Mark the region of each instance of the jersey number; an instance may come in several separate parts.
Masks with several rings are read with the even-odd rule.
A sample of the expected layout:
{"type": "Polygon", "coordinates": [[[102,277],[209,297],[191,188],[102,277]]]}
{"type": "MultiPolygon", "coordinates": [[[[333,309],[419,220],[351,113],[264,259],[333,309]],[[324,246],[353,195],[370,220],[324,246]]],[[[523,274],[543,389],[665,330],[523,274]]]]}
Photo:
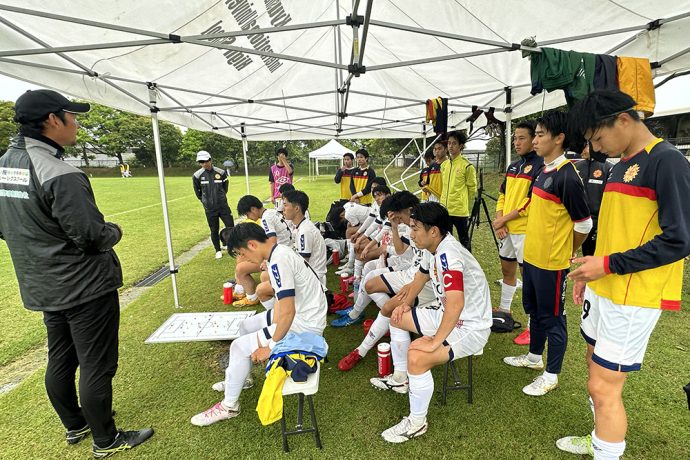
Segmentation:
{"type": "Polygon", "coordinates": [[[581,319],[583,320],[587,318],[588,317],[591,306],[591,303],[588,301],[590,300],[585,300],[583,304],[583,311],[581,319]]]}

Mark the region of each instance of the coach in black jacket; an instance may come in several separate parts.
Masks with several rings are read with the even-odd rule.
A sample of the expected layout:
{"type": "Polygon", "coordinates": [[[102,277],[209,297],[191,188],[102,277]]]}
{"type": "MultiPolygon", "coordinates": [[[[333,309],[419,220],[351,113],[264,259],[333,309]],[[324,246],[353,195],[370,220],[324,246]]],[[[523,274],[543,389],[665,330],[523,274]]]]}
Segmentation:
{"type": "Polygon", "coordinates": [[[61,161],[63,146],[75,144],[78,125],[75,114],[87,112],[90,105],[71,102],[54,91],[38,90],[24,93],[16,102],[15,119],[20,125],[20,134],[13,139],[9,149],[0,159],[0,237],[6,241],[15,269],[23,302],[27,309],[43,312],[48,338],[48,363],[45,379],[46,390],[53,406],[67,430],[66,441],[73,445],[93,433],[93,453],[100,455],[130,448],[148,439],[154,432],[150,429],[124,432],[116,430],[112,414],[112,382],[118,363],[119,300],[117,290],[122,284],[121,266],[113,247],[122,238],[122,230],[115,224],[106,222],[97,207],[88,178],[83,172],[61,161]],[[75,386],[76,368],[80,366],[79,400],[75,386]]]}
{"type": "Polygon", "coordinates": [[[196,195],[203,205],[210,231],[211,239],[216,252],[215,258],[219,260],[222,256],[219,234],[219,219],[222,220],[226,228],[234,227],[234,220],[228,204],[226,195],[229,187],[228,178],[226,171],[217,167],[213,166],[210,154],[206,151],[201,150],[197,154],[197,161],[201,168],[194,173],[193,178],[193,187],[196,195]]]}

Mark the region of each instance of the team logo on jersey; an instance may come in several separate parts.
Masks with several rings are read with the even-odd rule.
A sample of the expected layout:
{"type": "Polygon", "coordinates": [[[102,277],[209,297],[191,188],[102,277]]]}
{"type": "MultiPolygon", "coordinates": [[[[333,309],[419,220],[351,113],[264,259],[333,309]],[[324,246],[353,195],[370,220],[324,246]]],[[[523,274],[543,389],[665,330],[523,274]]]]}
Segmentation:
{"type": "Polygon", "coordinates": [[[221,179],[221,178],[220,174],[215,174],[215,179],[221,179]]]}
{"type": "Polygon", "coordinates": [[[550,177],[548,177],[544,182],[544,189],[548,189],[552,184],[553,183],[553,179],[550,177]]]}
{"type": "Polygon", "coordinates": [[[277,287],[280,288],[282,287],[282,283],[279,271],[277,264],[275,264],[271,266],[272,273],[276,283],[277,287]]]}
{"type": "Polygon", "coordinates": [[[533,168],[532,165],[528,165],[524,168],[523,172],[525,173],[529,173],[532,169],[533,168]]]}
{"type": "Polygon", "coordinates": [[[598,169],[593,172],[594,179],[595,178],[600,178],[602,175],[602,171],[598,169]]]}
{"type": "Polygon", "coordinates": [[[268,233],[269,231],[269,229],[266,221],[262,219],[262,224],[265,232],[268,233]]]}
{"type": "Polygon", "coordinates": [[[448,270],[448,263],[446,254],[445,253],[440,255],[441,267],[444,272],[448,270]]]}
{"type": "Polygon", "coordinates": [[[301,235],[300,236],[300,247],[303,252],[305,248],[305,235],[303,234],[301,235]]]}
{"type": "Polygon", "coordinates": [[[640,168],[638,164],[634,164],[629,167],[626,171],[624,175],[623,180],[626,184],[630,182],[636,178],[640,170],[640,168]]]}
{"type": "Polygon", "coordinates": [[[363,176],[367,176],[367,171],[364,171],[363,174],[363,176]]]}

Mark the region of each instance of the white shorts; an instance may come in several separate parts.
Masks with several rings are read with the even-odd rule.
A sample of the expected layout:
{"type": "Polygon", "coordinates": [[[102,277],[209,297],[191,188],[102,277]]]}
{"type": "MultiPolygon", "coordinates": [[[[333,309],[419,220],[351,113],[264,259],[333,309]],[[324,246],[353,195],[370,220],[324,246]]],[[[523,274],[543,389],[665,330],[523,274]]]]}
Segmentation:
{"type": "MultiPolygon", "coordinates": [[[[406,285],[412,282],[412,279],[406,276],[406,271],[395,271],[388,273],[384,273],[380,275],[381,278],[388,289],[391,296],[396,294],[406,285]]],[[[425,283],[423,289],[418,295],[415,305],[425,305],[431,303],[438,304],[430,281],[425,283]]]]}
{"type": "MultiPolygon", "coordinates": [[[[450,345],[449,358],[450,361],[472,355],[479,355],[483,353],[483,349],[487,342],[490,334],[490,329],[474,330],[461,325],[455,327],[444,341],[444,345],[450,345]]],[[[439,308],[412,308],[411,313],[418,333],[425,336],[432,336],[436,334],[441,323],[443,315],[443,310],[439,308]]]]}
{"type": "Polygon", "coordinates": [[[640,370],[650,336],[661,314],[661,310],[657,309],[615,304],[607,298],[599,296],[589,288],[585,289],[583,310],[581,317],[581,332],[586,342],[594,347],[592,359],[595,363],[605,368],[622,372],[640,370]]]}
{"type": "Polygon", "coordinates": [[[504,260],[511,261],[516,261],[522,265],[523,261],[524,246],[525,234],[513,234],[509,233],[505,239],[499,240],[499,257],[504,260]]]}

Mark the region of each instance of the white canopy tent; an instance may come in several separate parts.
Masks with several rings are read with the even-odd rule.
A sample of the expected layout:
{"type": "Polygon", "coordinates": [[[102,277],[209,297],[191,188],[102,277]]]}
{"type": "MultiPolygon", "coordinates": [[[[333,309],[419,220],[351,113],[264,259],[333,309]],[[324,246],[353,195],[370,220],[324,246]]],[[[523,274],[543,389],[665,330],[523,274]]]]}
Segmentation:
{"type": "Polygon", "coordinates": [[[472,106],[495,107],[497,115],[505,117],[509,135],[511,115],[520,116],[564,104],[562,91],[531,97],[529,61],[521,57],[520,50],[541,51],[518,44],[526,36],[536,36],[539,45],[590,52],[650,58],[655,76],[668,75],[690,69],[690,47],[686,38],[690,25],[690,3],[686,0],[631,0],[624,3],[587,0],[576,2],[537,0],[529,2],[428,0],[422,6],[415,0],[263,0],[199,0],[194,2],[115,0],[100,2],[81,0],[4,0],[0,5],[0,73],[81,98],[152,117],[171,273],[175,287],[175,269],[170,235],[158,129],[158,118],[196,129],[213,131],[244,140],[246,164],[247,140],[277,140],[327,138],[417,137],[426,132],[424,100],[439,96],[449,98],[449,126],[462,126],[472,106]]]}
{"type": "Polygon", "coordinates": [[[310,177],[312,174],[312,170],[314,175],[319,176],[319,161],[328,160],[338,160],[342,166],[342,159],[344,154],[349,153],[354,156],[354,151],[347,148],[334,139],[332,139],[323,146],[309,153],[309,165],[310,177]],[[314,160],[314,165],[313,170],[311,160],[314,160]]]}

